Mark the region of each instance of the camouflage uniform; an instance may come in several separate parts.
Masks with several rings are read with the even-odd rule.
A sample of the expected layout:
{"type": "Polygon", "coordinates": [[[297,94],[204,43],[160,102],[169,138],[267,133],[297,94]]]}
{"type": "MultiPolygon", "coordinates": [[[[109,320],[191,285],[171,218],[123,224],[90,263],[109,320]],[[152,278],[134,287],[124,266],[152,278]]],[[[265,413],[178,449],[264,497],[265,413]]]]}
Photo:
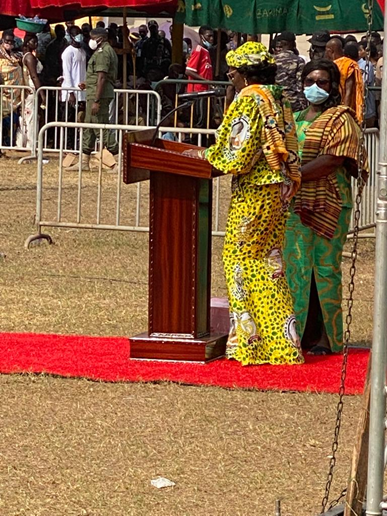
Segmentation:
{"type": "Polygon", "coordinates": [[[289,100],[290,101],[293,112],[301,111],[307,107],[307,102],[304,96],[301,80],[301,76],[305,63],[303,59],[289,50],[283,50],[275,56],[276,63],[278,68],[276,78],[276,83],[284,88],[284,92],[289,100]]]}
{"type": "MultiPolygon", "coordinates": [[[[86,81],[86,94],[87,98],[85,119],[85,123],[98,123],[109,124],[109,105],[114,96],[114,84],[116,80],[118,68],[118,61],[117,56],[113,49],[108,42],[104,42],[94,53],[88,63],[86,81]],[[100,109],[96,115],[91,115],[91,110],[96,94],[98,78],[98,72],[106,72],[106,80],[102,94],[99,100],[100,109]]],[[[96,139],[99,138],[100,130],[84,129],[83,146],[82,152],[87,155],[90,155],[94,149],[96,139]]],[[[103,145],[113,154],[118,153],[118,145],[113,131],[103,131],[103,145]]]]}

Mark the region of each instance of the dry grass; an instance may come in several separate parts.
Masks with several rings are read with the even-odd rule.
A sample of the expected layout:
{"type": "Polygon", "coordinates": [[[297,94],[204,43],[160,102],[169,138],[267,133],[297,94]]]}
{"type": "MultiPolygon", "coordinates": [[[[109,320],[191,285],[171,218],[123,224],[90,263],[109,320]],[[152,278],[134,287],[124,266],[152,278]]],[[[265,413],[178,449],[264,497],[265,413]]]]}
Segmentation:
{"type": "MultiPolygon", "coordinates": [[[[165,384],[108,384],[40,376],[0,376],[0,388],[4,402],[1,407],[2,435],[0,470],[0,514],[6,516],[28,516],[221,515],[274,514],[274,499],[283,497],[283,516],[302,516],[319,512],[328,465],[337,397],[329,395],[236,391],[165,384]],[[159,491],[150,486],[150,480],[159,474],[176,481],[176,488],[159,491]]],[[[35,164],[18,166],[15,159],[0,159],[0,249],[8,257],[0,262],[1,331],[40,332],[105,335],[129,335],[144,330],[147,324],[147,233],[49,229],[56,245],[42,245],[26,251],[23,246],[25,239],[34,232],[35,194],[35,164]]],[[[373,266],[373,241],[361,241],[353,329],[353,342],[369,345],[372,333],[373,266]]],[[[346,484],[361,401],[361,397],[348,397],[346,403],[337,472],[332,496],[336,496],[346,484]]],[[[56,183],[57,163],[51,158],[45,170],[44,218],[55,217],[57,196],[56,183]]],[[[96,175],[87,174],[82,187],[84,221],[91,223],[95,217],[96,175]]],[[[65,175],[63,186],[64,219],[73,220],[77,193],[77,175],[65,175]]],[[[110,174],[103,174],[103,221],[114,222],[115,178],[110,174]]],[[[213,239],[213,296],[225,296],[221,261],[221,239],[213,239]]],[[[136,187],[123,186],[122,222],[132,224],[135,219],[136,187]]],[[[221,220],[224,224],[227,207],[228,185],[225,181],[221,190],[222,205],[221,220]]],[[[147,223],[146,183],[144,186],[142,225],[147,223]]],[[[347,276],[350,261],[345,260],[344,267],[347,276]]]]}

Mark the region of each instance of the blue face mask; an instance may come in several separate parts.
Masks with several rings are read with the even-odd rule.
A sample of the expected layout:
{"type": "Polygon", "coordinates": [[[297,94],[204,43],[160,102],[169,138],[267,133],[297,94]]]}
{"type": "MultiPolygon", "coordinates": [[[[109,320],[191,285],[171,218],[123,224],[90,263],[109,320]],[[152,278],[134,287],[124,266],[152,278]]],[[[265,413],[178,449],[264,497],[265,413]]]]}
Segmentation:
{"type": "Polygon", "coordinates": [[[210,42],[203,38],[202,41],[204,46],[208,49],[212,48],[213,45],[210,42]]]}
{"type": "Polygon", "coordinates": [[[323,89],[321,88],[315,83],[312,86],[304,88],[304,94],[307,100],[312,104],[320,105],[321,104],[325,102],[328,98],[330,94],[323,89]]]}
{"type": "Polygon", "coordinates": [[[77,43],[82,43],[83,41],[83,35],[81,34],[79,34],[75,36],[74,41],[77,43]]]}

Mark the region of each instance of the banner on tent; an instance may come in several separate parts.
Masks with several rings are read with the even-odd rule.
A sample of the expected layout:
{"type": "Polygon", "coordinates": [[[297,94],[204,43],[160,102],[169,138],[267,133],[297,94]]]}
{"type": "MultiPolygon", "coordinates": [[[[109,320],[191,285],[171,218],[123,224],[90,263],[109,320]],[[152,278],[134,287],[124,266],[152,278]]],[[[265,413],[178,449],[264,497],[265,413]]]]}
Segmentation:
{"type": "MultiPolygon", "coordinates": [[[[249,34],[271,34],[287,30],[300,34],[309,34],[318,30],[325,30],[345,32],[360,31],[367,31],[367,3],[363,0],[313,0],[278,0],[274,3],[270,0],[202,0],[198,2],[194,0],[180,0],[176,20],[191,26],[209,25],[215,28],[222,28],[249,34]]],[[[384,0],[379,0],[373,12],[373,30],[383,30],[383,20],[384,0]]]]}

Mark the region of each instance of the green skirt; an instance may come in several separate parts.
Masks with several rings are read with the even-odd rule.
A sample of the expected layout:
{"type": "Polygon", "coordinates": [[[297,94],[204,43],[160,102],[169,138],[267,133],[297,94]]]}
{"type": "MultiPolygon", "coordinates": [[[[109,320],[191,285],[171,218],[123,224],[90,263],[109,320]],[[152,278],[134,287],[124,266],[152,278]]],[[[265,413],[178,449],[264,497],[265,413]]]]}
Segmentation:
{"type": "Polygon", "coordinates": [[[342,289],[342,274],[341,265],[343,248],[345,244],[351,216],[351,208],[343,207],[339,219],[334,237],[330,240],[317,234],[311,229],[302,224],[298,215],[292,211],[288,220],[285,233],[284,259],[286,266],[286,274],[293,299],[298,332],[302,339],[305,329],[308,313],[311,288],[312,276],[314,274],[322,315],[327,335],[333,352],[341,352],[343,345],[342,289]]]}

